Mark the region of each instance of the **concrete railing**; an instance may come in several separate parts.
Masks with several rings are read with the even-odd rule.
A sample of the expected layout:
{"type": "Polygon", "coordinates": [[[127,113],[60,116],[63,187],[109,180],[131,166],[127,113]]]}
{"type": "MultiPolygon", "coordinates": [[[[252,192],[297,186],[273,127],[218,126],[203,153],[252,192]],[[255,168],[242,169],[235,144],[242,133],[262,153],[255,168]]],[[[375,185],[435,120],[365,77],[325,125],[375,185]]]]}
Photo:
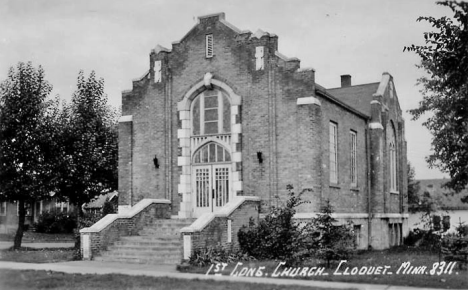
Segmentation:
{"type": "Polygon", "coordinates": [[[226,247],[238,247],[237,233],[243,225],[248,225],[250,218],[253,218],[257,223],[259,218],[259,212],[260,198],[251,196],[240,196],[228,203],[216,213],[206,213],[201,216],[191,225],[181,229],[181,233],[183,240],[183,259],[187,260],[195,249],[206,247],[215,246],[220,244],[226,247]]]}
{"type": "Polygon", "coordinates": [[[109,214],[90,227],[84,228],[80,230],[81,248],[83,259],[87,260],[91,259],[102,251],[107,249],[108,246],[116,241],[122,236],[136,235],[146,225],[150,224],[153,220],[160,219],[169,219],[171,215],[171,205],[169,200],[159,199],[143,199],[131,208],[128,212],[121,214],[109,214]]]}

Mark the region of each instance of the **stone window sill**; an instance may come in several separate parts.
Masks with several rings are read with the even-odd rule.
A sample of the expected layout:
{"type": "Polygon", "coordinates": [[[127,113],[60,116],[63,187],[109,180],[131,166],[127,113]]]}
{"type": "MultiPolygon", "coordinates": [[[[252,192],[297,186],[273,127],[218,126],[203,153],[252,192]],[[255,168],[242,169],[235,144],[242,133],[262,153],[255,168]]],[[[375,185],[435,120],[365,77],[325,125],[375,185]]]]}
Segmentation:
{"type": "Polygon", "coordinates": [[[360,188],[358,187],[351,187],[350,190],[355,191],[360,191],[360,188]]]}
{"type": "Polygon", "coordinates": [[[397,191],[391,190],[390,193],[393,194],[399,195],[399,191],[397,191]]]}
{"type": "Polygon", "coordinates": [[[329,187],[332,188],[341,189],[341,186],[338,184],[330,184],[329,187]]]}

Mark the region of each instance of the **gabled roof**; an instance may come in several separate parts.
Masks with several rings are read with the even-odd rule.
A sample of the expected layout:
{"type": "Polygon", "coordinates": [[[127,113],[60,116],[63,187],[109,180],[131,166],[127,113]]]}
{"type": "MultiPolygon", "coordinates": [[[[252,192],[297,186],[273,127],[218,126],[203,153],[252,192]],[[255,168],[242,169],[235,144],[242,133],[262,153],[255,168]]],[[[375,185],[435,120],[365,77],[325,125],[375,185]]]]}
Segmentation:
{"type": "Polygon", "coordinates": [[[380,82],[375,82],[377,83],[373,83],[351,86],[347,87],[327,89],[329,93],[348,105],[367,115],[371,116],[371,103],[373,96],[373,94],[377,93],[378,87],[379,89],[380,82]]]}
{"type": "Polygon", "coordinates": [[[84,208],[88,209],[97,208],[102,208],[107,199],[111,200],[117,196],[118,198],[118,192],[116,191],[106,194],[100,195],[94,199],[90,202],[86,204],[85,204],[84,208]]]}
{"type": "Polygon", "coordinates": [[[449,189],[443,188],[443,185],[451,179],[425,179],[423,180],[418,180],[420,186],[419,195],[421,196],[425,191],[429,192],[432,198],[440,199],[440,204],[442,208],[447,210],[452,209],[468,209],[468,203],[462,203],[460,199],[463,197],[468,195],[468,189],[466,189],[457,194],[449,189]]]}

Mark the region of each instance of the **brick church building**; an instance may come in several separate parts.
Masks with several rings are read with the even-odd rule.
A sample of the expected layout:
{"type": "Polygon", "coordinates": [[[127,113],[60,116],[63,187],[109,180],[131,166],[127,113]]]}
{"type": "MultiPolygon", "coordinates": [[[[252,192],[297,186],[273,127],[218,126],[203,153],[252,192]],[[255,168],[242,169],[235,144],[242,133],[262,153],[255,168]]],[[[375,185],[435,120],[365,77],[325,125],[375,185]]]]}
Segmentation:
{"type": "Polygon", "coordinates": [[[217,242],[236,242],[236,228],[248,220],[247,213],[232,215],[241,207],[250,208],[238,201],[257,202],[249,209],[259,217],[273,205],[284,202],[287,198],[286,185],[292,184],[296,193],[303,192],[302,198],[312,202],[299,208],[296,218],[305,220],[317,213],[323,201],[330,200],[339,223],[353,222],[360,248],[384,248],[400,243],[407,230],[407,165],[404,121],[392,76],[384,72],[378,82],[353,86],[349,75],[341,75],[341,88],[325,88],[315,82],[315,70],[300,67],[300,59],[287,57],[278,52],[278,36],[260,30],[255,33],[240,30],[226,21],[223,13],[200,17],[196,25],[179,42],[174,42],[171,50],[159,46],[150,53],[149,70],[139,79],[134,81],[132,90],[122,93],[122,116],[119,123],[119,216],[128,216],[135,206],[145,200],[158,200],[167,204],[165,219],[188,221],[182,232],[185,259],[195,246],[208,244],[217,232],[217,242]],[[213,221],[223,216],[227,219],[214,226],[213,221]],[[203,232],[205,227],[212,230],[197,236],[195,232],[203,232]]]}

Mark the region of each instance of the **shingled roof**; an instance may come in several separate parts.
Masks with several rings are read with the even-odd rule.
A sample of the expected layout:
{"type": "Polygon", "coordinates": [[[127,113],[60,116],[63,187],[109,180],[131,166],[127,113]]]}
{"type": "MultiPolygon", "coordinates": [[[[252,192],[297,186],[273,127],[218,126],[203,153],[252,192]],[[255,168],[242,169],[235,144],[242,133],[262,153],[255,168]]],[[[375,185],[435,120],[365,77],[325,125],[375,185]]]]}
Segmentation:
{"type": "Polygon", "coordinates": [[[374,94],[376,93],[380,83],[376,82],[377,83],[372,83],[352,86],[346,87],[327,89],[327,92],[334,96],[341,101],[354,108],[364,114],[370,116],[371,114],[371,102],[374,94]]]}
{"type": "Polygon", "coordinates": [[[423,180],[418,180],[420,187],[419,194],[422,195],[422,193],[426,191],[430,193],[431,197],[439,199],[442,209],[449,210],[463,210],[468,209],[468,203],[462,203],[460,199],[468,194],[468,189],[466,189],[457,194],[450,190],[443,187],[444,184],[451,180],[449,179],[425,179],[423,180]]]}
{"type": "Polygon", "coordinates": [[[116,191],[114,191],[107,194],[97,196],[97,197],[90,202],[85,205],[84,208],[89,209],[97,208],[98,209],[102,208],[107,199],[111,200],[117,196],[118,198],[118,192],[116,191]]]}

